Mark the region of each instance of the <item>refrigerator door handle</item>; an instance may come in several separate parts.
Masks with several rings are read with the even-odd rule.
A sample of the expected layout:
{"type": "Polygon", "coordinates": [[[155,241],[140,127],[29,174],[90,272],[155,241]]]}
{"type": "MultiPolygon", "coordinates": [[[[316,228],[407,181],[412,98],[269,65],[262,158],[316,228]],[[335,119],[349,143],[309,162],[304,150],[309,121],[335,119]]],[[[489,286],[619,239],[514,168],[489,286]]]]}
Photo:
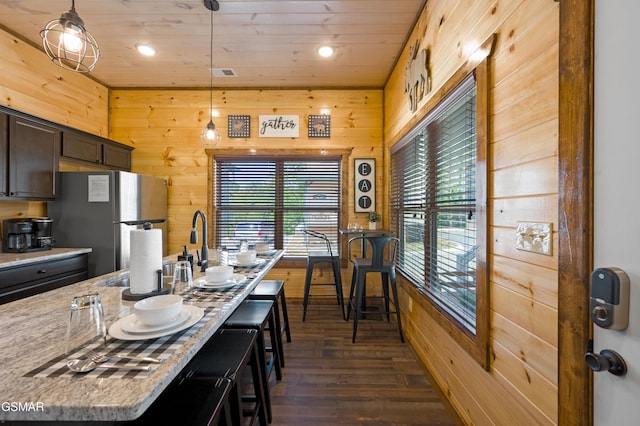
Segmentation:
{"type": "Polygon", "coordinates": [[[127,224],[125,225],[134,226],[143,225],[148,222],[153,224],[154,223],[161,223],[165,222],[165,219],[150,219],[148,220],[142,220],[128,221],[114,222],[116,223],[127,224]]]}

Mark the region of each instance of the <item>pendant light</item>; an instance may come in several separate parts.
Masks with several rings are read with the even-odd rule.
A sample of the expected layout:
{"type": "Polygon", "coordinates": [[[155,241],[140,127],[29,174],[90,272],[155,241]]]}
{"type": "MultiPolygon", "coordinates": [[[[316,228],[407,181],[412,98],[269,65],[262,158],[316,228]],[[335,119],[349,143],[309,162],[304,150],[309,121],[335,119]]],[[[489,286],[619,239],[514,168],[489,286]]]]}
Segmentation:
{"type": "Polygon", "coordinates": [[[77,72],[89,73],[93,70],[100,56],[100,50],[94,38],[85,28],[84,23],[75,10],[75,0],[72,0],[71,9],[61,15],[59,19],[50,21],[40,33],[43,40],[43,45],[45,52],[53,62],[63,68],[77,72]]]}
{"type": "Polygon", "coordinates": [[[213,100],[212,102],[213,94],[213,12],[219,10],[219,5],[217,1],[213,0],[204,0],[204,5],[211,11],[210,16],[210,66],[209,70],[210,78],[210,106],[209,111],[210,119],[208,124],[201,132],[200,136],[202,144],[207,148],[214,148],[221,142],[222,137],[212,120],[213,100]]]}

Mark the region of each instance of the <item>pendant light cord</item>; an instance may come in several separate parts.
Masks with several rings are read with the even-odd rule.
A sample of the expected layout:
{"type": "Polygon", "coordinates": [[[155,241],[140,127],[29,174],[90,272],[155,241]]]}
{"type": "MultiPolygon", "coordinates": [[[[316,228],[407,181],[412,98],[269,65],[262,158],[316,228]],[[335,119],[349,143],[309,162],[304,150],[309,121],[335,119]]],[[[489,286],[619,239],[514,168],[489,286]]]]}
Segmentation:
{"type": "Polygon", "coordinates": [[[209,110],[210,117],[210,121],[212,121],[212,108],[213,86],[213,10],[211,10],[210,15],[210,71],[209,69],[210,77],[210,112],[209,110]]]}

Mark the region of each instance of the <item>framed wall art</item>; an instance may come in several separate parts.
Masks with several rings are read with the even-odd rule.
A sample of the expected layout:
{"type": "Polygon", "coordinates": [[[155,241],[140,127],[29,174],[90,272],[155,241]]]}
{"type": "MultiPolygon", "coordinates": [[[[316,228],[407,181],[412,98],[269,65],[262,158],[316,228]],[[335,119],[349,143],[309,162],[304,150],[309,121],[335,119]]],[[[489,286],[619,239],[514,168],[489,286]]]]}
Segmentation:
{"type": "Polygon", "coordinates": [[[368,212],[375,211],[376,205],[376,181],[375,158],[361,158],[359,159],[355,159],[355,177],[354,181],[355,207],[355,212],[368,212]]]}
{"type": "Polygon", "coordinates": [[[233,138],[243,138],[250,137],[250,115],[228,115],[228,137],[233,138]]]}
{"type": "Polygon", "coordinates": [[[308,137],[330,137],[330,115],[309,115],[308,120],[308,137]]]}

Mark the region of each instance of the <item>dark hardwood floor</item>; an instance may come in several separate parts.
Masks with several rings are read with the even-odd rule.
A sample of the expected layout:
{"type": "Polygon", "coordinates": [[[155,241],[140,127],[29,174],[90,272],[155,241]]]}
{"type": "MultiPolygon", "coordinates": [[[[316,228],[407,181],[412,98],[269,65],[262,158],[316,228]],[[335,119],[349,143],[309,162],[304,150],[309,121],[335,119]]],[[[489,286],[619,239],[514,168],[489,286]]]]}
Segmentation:
{"type": "Polygon", "coordinates": [[[302,302],[294,300],[288,302],[292,342],[284,342],[285,364],[282,381],[276,382],[274,374],[271,381],[271,390],[274,426],[351,425],[458,425],[462,424],[445,406],[428,380],[423,368],[407,343],[401,344],[396,324],[374,319],[360,321],[356,344],[351,344],[352,322],[343,321],[338,305],[312,304],[308,309],[306,321],[302,322],[302,302]]]}

